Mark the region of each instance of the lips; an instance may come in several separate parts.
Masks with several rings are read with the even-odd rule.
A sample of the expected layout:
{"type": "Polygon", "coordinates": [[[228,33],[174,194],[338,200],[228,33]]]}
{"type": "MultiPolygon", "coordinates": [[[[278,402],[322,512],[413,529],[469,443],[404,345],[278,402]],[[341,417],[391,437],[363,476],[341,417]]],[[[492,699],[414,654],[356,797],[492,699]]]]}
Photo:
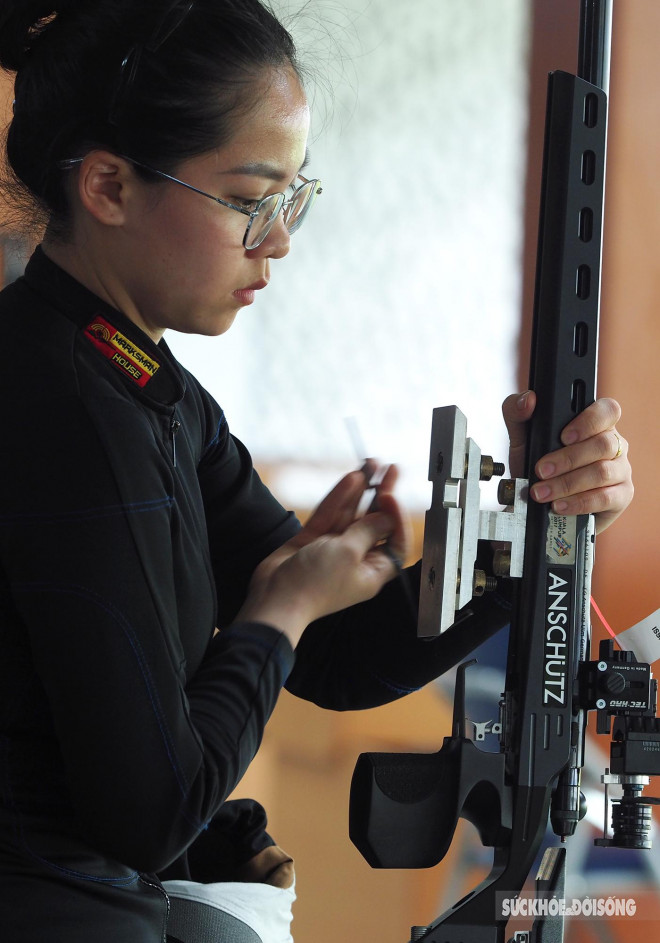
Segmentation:
{"type": "Polygon", "coordinates": [[[268,284],[268,280],[265,278],[261,278],[251,285],[233,292],[234,297],[239,301],[241,305],[248,305],[253,303],[256,291],[265,288],[268,284]]]}
{"type": "Polygon", "coordinates": [[[254,283],[237,291],[255,291],[260,290],[264,288],[269,284],[268,279],[264,278],[261,278],[254,283]]]}

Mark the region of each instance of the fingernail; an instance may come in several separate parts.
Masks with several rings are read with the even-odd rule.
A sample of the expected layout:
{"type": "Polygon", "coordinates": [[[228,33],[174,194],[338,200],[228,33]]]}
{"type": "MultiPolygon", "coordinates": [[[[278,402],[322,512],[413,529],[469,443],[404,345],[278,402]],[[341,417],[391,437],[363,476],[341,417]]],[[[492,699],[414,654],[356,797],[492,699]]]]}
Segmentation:
{"type": "Polygon", "coordinates": [[[519,410],[523,411],[526,407],[529,396],[530,391],[526,391],[518,397],[516,405],[519,410]]]}
{"type": "Polygon", "coordinates": [[[555,473],[556,469],[555,465],[552,463],[543,463],[539,468],[538,472],[540,478],[545,479],[552,477],[555,473]]]}
{"type": "Polygon", "coordinates": [[[535,485],[532,489],[532,493],[535,500],[542,501],[546,499],[550,496],[551,492],[551,488],[546,485],[535,485]]]}
{"type": "Polygon", "coordinates": [[[555,512],[561,513],[568,508],[568,503],[562,500],[553,503],[552,507],[555,512]]]}
{"type": "Polygon", "coordinates": [[[575,430],[570,430],[562,434],[562,440],[565,445],[569,445],[577,442],[579,437],[579,433],[575,430]]]}

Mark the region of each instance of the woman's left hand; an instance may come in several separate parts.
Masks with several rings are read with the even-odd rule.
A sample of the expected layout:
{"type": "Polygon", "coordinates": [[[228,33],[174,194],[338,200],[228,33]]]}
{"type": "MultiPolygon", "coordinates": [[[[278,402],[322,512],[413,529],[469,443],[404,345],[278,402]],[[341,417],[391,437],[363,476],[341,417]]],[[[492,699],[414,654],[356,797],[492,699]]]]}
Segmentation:
{"type": "MultiPolygon", "coordinates": [[[[600,532],[610,525],[630,504],[634,492],[631,467],[628,458],[628,443],[615,427],[621,416],[620,404],[610,398],[597,399],[563,429],[561,436],[563,447],[544,456],[536,463],[535,474],[540,480],[530,488],[531,497],[540,503],[550,504],[555,513],[565,515],[594,514],[596,519],[596,533],[600,532]]],[[[526,436],[525,424],[532,415],[536,404],[536,395],[532,390],[522,394],[514,394],[505,399],[502,409],[510,440],[510,470],[512,477],[522,477],[526,436]]]]}

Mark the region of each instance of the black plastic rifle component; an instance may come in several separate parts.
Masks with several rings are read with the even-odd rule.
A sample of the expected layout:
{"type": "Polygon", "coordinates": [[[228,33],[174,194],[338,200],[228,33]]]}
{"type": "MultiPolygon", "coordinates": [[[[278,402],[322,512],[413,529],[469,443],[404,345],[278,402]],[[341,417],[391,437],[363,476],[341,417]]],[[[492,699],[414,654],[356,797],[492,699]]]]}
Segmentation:
{"type": "MultiPolygon", "coordinates": [[[[579,693],[581,705],[588,709],[597,710],[597,733],[610,734],[610,717],[616,717],[614,739],[619,741],[623,723],[632,730],[630,718],[639,718],[639,731],[645,728],[650,732],[656,725],[657,682],[652,679],[650,665],[638,662],[632,651],[615,650],[613,640],[604,640],[600,643],[598,660],[583,663],[580,667],[580,678],[579,693]]],[[[635,772],[653,772],[639,766],[635,772]]],[[[660,746],[656,751],[660,764],[660,746]]]]}
{"type": "MultiPolygon", "coordinates": [[[[421,759],[368,753],[358,760],[351,796],[351,838],[374,867],[424,866],[444,856],[459,815],[474,821],[485,844],[494,847],[492,870],[483,882],[426,928],[415,928],[416,937],[428,943],[504,943],[507,921],[497,916],[497,895],[514,895],[524,886],[549,821],[562,840],[573,832],[585,809],[580,789],[586,710],[578,695],[579,665],[589,658],[589,609],[593,527],[590,518],[553,515],[545,505],[530,503],[526,521],[523,573],[510,636],[499,754],[481,754],[456,725],[438,753],[421,759]],[[485,797],[490,798],[495,814],[485,815],[485,797]]],[[[595,398],[607,111],[606,93],[586,78],[602,81],[605,71],[603,24],[608,21],[609,0],[582,0],[579,77],[556,71],[549,76],[530,387],[536,390],[538,401],[528,440],[527,475],[532,480],[535,463],[542,455],[558,447],[563,427],[595,398]]],[[[621,818],[631,818],[629,801],[621,818]]],[[[462,704],[462,694],[457,690],[455,706],[462,704]]],[[[431,568],[422,572],[431,583],[431,568]]]]}
{"type": "Polygon", "coordinates": [[[445,738],[442,748],[435,754],[361,754],[353,775],[349,823],[349,835],[369,864],[376,868],[422,868],[434,866],[444,857],[450,845],[459,816],[473,822],[485,847],[492,847],[509,843],[511,827],[511,791],[506,787],[504,755],[500,753],[483,753],[464,734],[465,702],[465,671],[473,662],[461,664],[457,671],[452,736],[445,738]]]}

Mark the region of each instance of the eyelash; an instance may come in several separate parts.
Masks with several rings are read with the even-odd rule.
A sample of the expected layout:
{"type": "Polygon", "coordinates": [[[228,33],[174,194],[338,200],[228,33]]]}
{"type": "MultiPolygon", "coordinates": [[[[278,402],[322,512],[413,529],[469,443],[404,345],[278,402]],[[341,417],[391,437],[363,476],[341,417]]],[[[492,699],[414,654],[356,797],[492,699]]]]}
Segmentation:
{"type": "Polygon", "coordinates": [[[237,203],[245,208],[250,210],[254,210],[260,201],[252,199],[246,199],[238,197],[233,197],[232,201],[237,203]]]}
{"type": "MultiPolygon", "coordinates": [[[[247,199],[239,197],[231,197],[232,201],[242,206],[247,209],[252,210],[256,209],[257,206],[260,201],[259,199],[247,199]]],[[[289,200],[292,196],[296,189],[295,182],[286,187],[285,194],[285,199],[289,200]]]]}

